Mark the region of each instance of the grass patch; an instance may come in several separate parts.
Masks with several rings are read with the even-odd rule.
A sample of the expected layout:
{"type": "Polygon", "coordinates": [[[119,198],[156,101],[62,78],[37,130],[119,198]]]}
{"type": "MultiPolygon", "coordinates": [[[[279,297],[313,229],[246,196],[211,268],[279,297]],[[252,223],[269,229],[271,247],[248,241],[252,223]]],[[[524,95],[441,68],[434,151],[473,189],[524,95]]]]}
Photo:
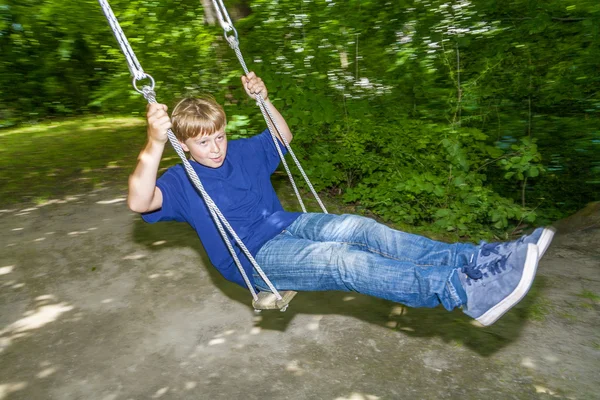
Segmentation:
{"type": "Polygon", "coordinates": [[[576,322],[578,321],[577,316],[571,313],[566,312],[562,312],[558,314],[561,318],[565,319],[570,322],[576,322]]]}
{"type": "Polygon", "coordinates": [[[577,294],[578,297],[589,300],[596,303],[600,303],[600,296],[588,290],[583,290],[581,293],[577,294]]]}
{"type": "Polygon", "coordinates": [[[521,318],[525,320],[541,322],[545,321],[548,316],[552,313],[555,307],[543,294],[544,289],[548,286],[549,282],[544,276],[538,276],[534,282],[526,297],[515,307],[519,310],[521,318]]]}
{"type": "MultiPolygon", "coordinates": [[[[138,154],[146,140],[144,119],[128,117],[86,117],[56,122],[39,124],[0,131],[0,204],[5,205],[20,203],[38,203],[68,194],[74,194],[109,185],[126,187],[128,177],[136,163],[138,154]]],[[[167,150],[165,157],[172,158],[171,165],[178,159],[170,157],[172,150],[167,150]]]]}
{"type": "Polygon", "coordinates": [[[529,320],[541,322],[545,320],[550,313],[552,308],[551,303],[547,300],[543,298],[537,298],[529,307],[528,311],[527,316],[529,320]]]}

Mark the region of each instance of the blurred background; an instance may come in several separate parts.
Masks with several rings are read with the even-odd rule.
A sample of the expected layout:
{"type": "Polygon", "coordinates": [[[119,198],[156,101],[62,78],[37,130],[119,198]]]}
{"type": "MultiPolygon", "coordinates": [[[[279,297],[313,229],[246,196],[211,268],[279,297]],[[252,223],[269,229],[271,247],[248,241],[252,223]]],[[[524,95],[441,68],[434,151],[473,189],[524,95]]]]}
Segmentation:
{"type": "MultiPolygon", "coordinates": [[[[592,0],[439,1],[435,0],[234,0],[225,2],[239,32],[240,46],[249,67],[266,81],[271,97],[295,133],[295,149],[317,189],[358,212],[372,213],[385,221],[465,236],[505,235],[528,225],[552,222],[600,198],[600,3],[592,0]]],[[[144,141],[145,100],[133,90],[127,64],[96,0],[0,1],[0,206],[45,201],[53,197],[106,185],[124,185],[144,141]]],[[[224,105],[228,116],[228,131],[232,138],[253,135],[265,127],[255,103],[245,97],[240,84],[241,68],[215,19],[210,0],[114,0],[110,3],[144,70],[156,79],[157,100],[170,106],[181,97],[210,92],[224,105]]],[[[178,161],[168,152],[164,165],[178,161]]]]}

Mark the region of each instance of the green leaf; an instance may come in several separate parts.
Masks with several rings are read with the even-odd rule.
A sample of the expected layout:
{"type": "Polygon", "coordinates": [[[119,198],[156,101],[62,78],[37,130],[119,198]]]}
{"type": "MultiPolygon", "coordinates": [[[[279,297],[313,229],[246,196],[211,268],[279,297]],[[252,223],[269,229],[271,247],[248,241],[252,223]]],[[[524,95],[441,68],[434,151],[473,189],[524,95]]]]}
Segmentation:
{"type": "Polygon", "coordinates": [[[537,167],[531,167],[528,172],[528,175],[531,177],[537,177],[539,175],[539,171],[537,167]]]}
{"type": "Polygon", "coordinates": [[[446,216],[450,215],[450,210],[448,209],[438,209],[435,214],[435,217],[439,219],[440,218],[446,217],[446,216]]]}

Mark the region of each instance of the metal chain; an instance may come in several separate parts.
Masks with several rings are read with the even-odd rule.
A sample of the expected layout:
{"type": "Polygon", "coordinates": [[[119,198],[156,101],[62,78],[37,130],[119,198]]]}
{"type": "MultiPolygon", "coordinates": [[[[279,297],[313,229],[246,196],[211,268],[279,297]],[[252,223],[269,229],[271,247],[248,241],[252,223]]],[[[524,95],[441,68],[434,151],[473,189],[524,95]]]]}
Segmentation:
{"type": "MultiPolygon", "coordinates": [[[[205,190],[198,176],[185,156],[185,153],[173,132],[170,128],[167,132],[169,141],[181,159],[188,176],[204,200],[210,213],[238,268],[255,301],[259,299],[231,243],[224,228],[226,228],[249,260],[260,276],[279,301],[283,299],[277,290],[272,284],[245,245],[235,232],[212,199],[205,190]]],[[[107,0],[98,0],[126,58],[130,70],[134,76],[134,86],[138,92],[140,92],[150,104],[157,103],[154,88],[154,81],[150,75],[144,73],[119,24],[107,0]],[[150,86],[144,86],[140,91],[135,84],[137,80],[149,78],[153,84],[150,86]]]]}

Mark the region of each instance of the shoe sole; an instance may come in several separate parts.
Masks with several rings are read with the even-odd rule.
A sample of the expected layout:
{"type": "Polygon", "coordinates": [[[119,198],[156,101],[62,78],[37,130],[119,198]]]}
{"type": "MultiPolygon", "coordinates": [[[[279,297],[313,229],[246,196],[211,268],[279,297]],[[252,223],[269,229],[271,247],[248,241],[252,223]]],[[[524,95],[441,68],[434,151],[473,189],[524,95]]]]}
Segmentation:
{"type": "Polygon", "coordinates": [[[538,258],[539,261],[542,258],[550,244],[556,231],[556,229],[552,227],[548,227],[550,228],[544,228],[544,229],[541,236],[537,243],[539,255],[538,258]]]}
{"type": "Polygon", "coordinates": [[[485,326],[491,325],[522,299],[529,290],[534,279],[538,263],[538,247],[534,244],[529,244],[527,250],[526,258],[521,279],[514,291],[501,301],[485,313],[476,319],[480,323],[485,326]]]}

